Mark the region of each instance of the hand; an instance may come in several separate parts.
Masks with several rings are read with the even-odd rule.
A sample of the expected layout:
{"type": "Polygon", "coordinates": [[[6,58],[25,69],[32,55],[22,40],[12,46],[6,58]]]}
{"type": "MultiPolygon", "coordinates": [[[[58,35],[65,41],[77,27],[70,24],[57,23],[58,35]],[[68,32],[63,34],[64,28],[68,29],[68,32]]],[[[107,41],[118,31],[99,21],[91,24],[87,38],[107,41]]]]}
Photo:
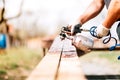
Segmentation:
{"type": "Polygon", "coordinates": [[[101,37],[108,36],[109,35],[110,29],[109,29],[105,27],[101,24],[102,25],[99,25],[96,29],[97,36],[103,38],[101,37]]]}
{"type": "Polygon", "coordinates": [[[109,29],[105,27],[101,24],[102,25],[97,26],[99,27],[93,26],[90,31],[90,32],[92,36],[100,39],[101,38],[105,36],[108,36],[110,32],[110,30],[109,29]]]}
{"type": "Polygon", "coordinates": [[[80,29],[80,27],[83,25],[79,23],[76,23],[72,25],[71,28],[71,35],[75,35],[76,33],[81,32],[80,29]]]}

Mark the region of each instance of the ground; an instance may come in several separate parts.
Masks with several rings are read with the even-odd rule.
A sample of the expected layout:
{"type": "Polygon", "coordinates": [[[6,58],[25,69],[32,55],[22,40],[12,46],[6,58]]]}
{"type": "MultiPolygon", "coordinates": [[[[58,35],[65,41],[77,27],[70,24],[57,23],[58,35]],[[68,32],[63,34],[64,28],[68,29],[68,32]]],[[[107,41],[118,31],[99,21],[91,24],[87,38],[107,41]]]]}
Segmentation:
{"type": "Polygon", "coordinates": [[[89,53],[81,57],[80,58],[81,66],[83,70],[86,75],[117,75],[115,74],[120,75],[120,60],[118,60],[118,56],[120,56],[120,51],[96,51],[89,53]]]}
{"type": "Polygon", "coordinates": [[[42,58],[41,52],[40,48],[39,50],[30,49],[26,47],[18,47],[16,48],[11,48],[6,50],[0,54],[0,80],[25,80],[25,78],[29,76],[29,75],[36,66],[40,61],[42,58]]]}

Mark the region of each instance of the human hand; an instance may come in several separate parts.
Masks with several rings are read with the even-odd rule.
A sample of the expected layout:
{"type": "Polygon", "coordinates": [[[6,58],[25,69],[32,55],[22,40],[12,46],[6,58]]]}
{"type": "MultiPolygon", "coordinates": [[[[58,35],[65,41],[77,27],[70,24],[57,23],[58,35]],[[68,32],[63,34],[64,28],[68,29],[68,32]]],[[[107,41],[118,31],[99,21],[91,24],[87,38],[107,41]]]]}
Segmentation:
{"type": "Polygon", "coordinates": [[[75,35],[76,33],[81,32],[80,29],[80,27],[83,25],[80,23],[75,23],[71,25],[71,35],[75,35]]]}
{"type": "Polygon", "coordinates": [[[91,35],[95,37],[100,39],[101,38],[105,36],[108,36],[110,32],[110,29],[109,29],[105,27],[101,24],[102,25],[100,25],[97,27],[93,26],[90,31],[91,35]],[[92,29],[93,28],[95,29],[92,29]]]}

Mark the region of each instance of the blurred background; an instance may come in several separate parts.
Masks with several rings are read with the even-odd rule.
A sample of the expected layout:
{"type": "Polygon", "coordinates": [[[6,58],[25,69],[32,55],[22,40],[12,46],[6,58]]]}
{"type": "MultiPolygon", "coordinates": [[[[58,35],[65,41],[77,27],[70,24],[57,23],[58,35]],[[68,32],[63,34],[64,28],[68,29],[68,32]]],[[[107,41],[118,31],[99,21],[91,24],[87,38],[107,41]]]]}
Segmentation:
{"type": "MultiPolygon", "coordinates": [[[[32,70],[42,58],[45,55],[46,49],[48,50],[54,39],[59,34],[61,27],[66,26],[72,23],[78,18],[80,14],[82,14],[92,0],[0,0],[0,32],[1,34],[5,34],[7,38],[7,46],[5,49],[1,49],[0,52],[0,80],[22,80],[27,77],[32,70]],[[30,64],[32,60],[34,64],[30,64]],[[21,75],[16,75],[16,74],[20,74],[21,75]]],[[[97,26],[98,25],[102,22],[106,15],[106,6],[99,15],[93,19],[83,25],[82,27],[88,29],[93,26],[97,26]]],[[[79,59],[83,59],[80,61],[84,63],[88,63],[88,64],[82,66],[87,66],[88,70],[84,69],[87,67],[83,67],[83,68],[87,74],[88,72],[86,72],[92,69],[88,66],[90,60],[92,63],[92,60],[96,62],[93,66],[97,65],[97,64],[96,59],[99,63],[101,58],[95,58],[96,60],[93,60],[90,52],[90,54],[85,56],[79,59]],[[87,59],[89,56],[89,60],[87,59]]],[[[112,35],[118,39],[118,38],[115,31],[116,26],[118,23],[116,22],[111,29],[112,35]]],[[[120,66],[119,62],[115,60],[115,66],[117,62],[117,67],[113,66],[117,69],[116,73],[118,74],[120,73],[120,69],[117,68],[120,67],[120,66]]],[[[108,56],[112,56],[112,59],[118,56],[118,51],[114,54],[107,52],[107,53],[111,54],[108,56]]],[[[107,55],[103,55],[107,63],[109,63],[109,60],[111,57],[106,58],[107,55]]],[[[81,34],[88,34],[85,36],[92,38],[92,36],[88,33],[84,33],[84,32],[81,34]]],[[[97,56],[102,55],[103,52],[102,52],[98,54],[94,54],[95,52],[92,53],[97,56]]],[[[103,67],[99,68],[100,70],[104,67],[102,66],[103,67]]],[[[110,65],[114,63],[110,62],[110,65]]],[[[114,68],[110,68],[111,71],[114,68]]],[[[100,63],[103,64],[107,64],[105,63],[100,63]]],[[[91,72],[90,72],[91,75],[93,73],[91,72]]]]}

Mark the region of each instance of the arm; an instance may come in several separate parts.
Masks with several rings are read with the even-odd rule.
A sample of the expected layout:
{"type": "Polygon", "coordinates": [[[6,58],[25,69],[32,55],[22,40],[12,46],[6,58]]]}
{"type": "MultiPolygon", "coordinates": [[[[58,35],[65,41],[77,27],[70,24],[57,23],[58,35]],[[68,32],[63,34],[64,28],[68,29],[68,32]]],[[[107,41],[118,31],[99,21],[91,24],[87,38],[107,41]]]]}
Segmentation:
{"type": "Polygon", "coordinates": [[[110,29],[111,27],[114,23],[115,22],[119,19],[120,19],[120,0],[111,0],[110,4],[108,8],[108,12],[106,17],[102,24],[107,28],[110,29]]]}
{"type": "Polygon", "coordinates": [[[91,3],[82,15],[79,15],[81,16],[77,19],[78,20],[74,22],[76,23],[74,23],[70,26],[71,28],[71,34],[74,35],[78,32],[79,29],[82,25],[83,24],[96,16],[100,13],[103,8],[105,3],[104,2],[103,0],[93,0],[91,3]]]}
{"type": "Polygon", "coordinates": [[[119,19],[120,19],[120,0],[111,0],[110,5],[109,3],[108,11],[107,15],[102,24],[97,27],[95,32],[97,33],[97,37],[101,38],[108,35],[109,33],[109,31],[113,24],[114,23],[119,19]]]}
{"type": "Polygon", "coordinates": [[[98,15],[100,13],[104,6],[104,0],[93,0],[92,2],[85,11],[78,19],[77,21],[82,24],[84,24],[84,23],[98,15]]]}

